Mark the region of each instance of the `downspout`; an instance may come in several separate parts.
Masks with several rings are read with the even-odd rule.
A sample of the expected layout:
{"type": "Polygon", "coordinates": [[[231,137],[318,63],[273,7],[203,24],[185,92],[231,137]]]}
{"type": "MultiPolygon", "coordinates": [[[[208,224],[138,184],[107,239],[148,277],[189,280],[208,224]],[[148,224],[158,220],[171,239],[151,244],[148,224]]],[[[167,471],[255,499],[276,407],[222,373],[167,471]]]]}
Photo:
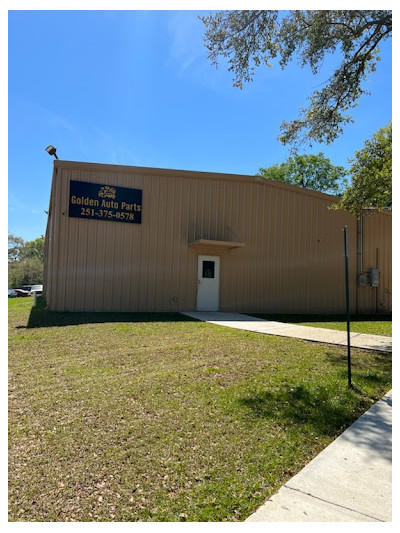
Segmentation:
{"type": "Polygon", "coordinates": [[[363,272],[363,241],[364,237],[363,222],[363,211],[361,208],[360,221],[360,274],[364,273],[363,272]]]}
{"type": "Polygon", "coordinates": [[[360,215],[357,219],[357,237],[358,235],[357,244],[357,252],[358,258],[359,272],[357,281],[356,286],[356,313],[359,314],[359,300],[358,296],[359,294],[359,290],[361,286],[361,277],[363,273],[363,252],[364,254],[363,246],[364,236],[363,211],[361,207],[360,215]]]}
{"type": "MultiPolygon", "coordinates": [[[[375,294],[376,298],[375,303],[375,314],[378,314],[379,306],[379,293],[378,295],[379,290],[379,286],[376,286],[375,289],[375,294]]],[[[379,273],[379,248],[376,248],[376,268],[378,271],[379,273]]]]}

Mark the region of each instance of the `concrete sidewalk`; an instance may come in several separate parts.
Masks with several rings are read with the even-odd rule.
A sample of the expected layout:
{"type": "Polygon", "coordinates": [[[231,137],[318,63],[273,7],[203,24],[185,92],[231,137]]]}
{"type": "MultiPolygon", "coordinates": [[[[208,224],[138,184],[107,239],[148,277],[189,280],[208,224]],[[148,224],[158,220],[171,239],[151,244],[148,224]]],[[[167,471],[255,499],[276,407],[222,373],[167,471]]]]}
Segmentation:
{"type": "Polygon", "coordinates": [[[392,522],[392,396],[391,391],[379,401],[287,483],[249,518],[245,522],[392,522]]]}
{"type": "MultiPolygon", "coordinates": [[[[305,326],[265,320],[247,315],[238,313],[206,312],[184,312],[183,314],[199,320],[218,325],[255,332],[272,335],[296,338],[311,341],[347,346],[347,332],[314,327],[305,326]]],[[[392,338],[383,336],[358,333],[350,333],[351,347],[387,352],[392,352],[392,338]]]]}

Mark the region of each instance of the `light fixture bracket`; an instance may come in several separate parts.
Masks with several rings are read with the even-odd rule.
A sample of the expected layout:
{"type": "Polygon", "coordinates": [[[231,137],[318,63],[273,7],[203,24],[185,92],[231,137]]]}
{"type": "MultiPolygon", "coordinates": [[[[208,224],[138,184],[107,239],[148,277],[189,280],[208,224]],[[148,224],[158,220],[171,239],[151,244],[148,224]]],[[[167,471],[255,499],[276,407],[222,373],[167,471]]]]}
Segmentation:
{"type": "Polygon", "coordinates": [[[45,149],[51,157],[53,154],[55,158],[58,159],[58,157],[56,153],[56,148],[54,146],[50,145],[45,149]]]}

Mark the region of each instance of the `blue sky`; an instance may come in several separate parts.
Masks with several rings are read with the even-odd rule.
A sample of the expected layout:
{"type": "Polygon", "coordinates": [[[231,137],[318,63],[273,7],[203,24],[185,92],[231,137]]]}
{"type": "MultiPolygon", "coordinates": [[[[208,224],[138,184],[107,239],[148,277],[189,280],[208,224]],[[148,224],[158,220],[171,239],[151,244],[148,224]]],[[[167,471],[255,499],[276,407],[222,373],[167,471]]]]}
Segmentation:
{"type": "MultiPolygon", "coordinates": [[[[281,120],[294,120],[307,97],[327,79],[336,58],[326,59],[321,73],[315,76],[293,63],[283,71],[276,62],[272,68],[260,68],[252,81],[241,90],[232,87],[232,76],[222,64],[217,70],[209,61],[202,40],[203,26],[198,16],[209,11],[27,11],[9,11],[8,30],[8,160],[9,231],[29,241],[45,233],[53,163],[44,149],[50,144],[56,145],[59,158],[68,160],[255,175],[259,168],[282,162],[291,154],[277,140],[281,120]]],[[[334,164],[347,166],[347,161],[377,129],[386,125],[392,118],[391,41],[382,46],[381,61],[366,86],[371,94],[362,98],[354,114],[355,123],[346,127],[344,134],[330,146],[315,146],[306,153],[323,152],[334,164]]]]}

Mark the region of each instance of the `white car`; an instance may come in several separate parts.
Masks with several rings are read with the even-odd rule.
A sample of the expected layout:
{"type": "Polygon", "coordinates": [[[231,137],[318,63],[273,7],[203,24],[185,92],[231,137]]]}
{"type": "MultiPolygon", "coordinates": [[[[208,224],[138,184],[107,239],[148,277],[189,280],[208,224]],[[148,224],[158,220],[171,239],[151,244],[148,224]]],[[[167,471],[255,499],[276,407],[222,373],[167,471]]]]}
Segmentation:
{"type": "Polygon", "coordinates": [[[40,294],[42,293],[43,289],[43,285],[32,285],[30,291],[31,295],[33,295],[33,293],[40,294]]]}

